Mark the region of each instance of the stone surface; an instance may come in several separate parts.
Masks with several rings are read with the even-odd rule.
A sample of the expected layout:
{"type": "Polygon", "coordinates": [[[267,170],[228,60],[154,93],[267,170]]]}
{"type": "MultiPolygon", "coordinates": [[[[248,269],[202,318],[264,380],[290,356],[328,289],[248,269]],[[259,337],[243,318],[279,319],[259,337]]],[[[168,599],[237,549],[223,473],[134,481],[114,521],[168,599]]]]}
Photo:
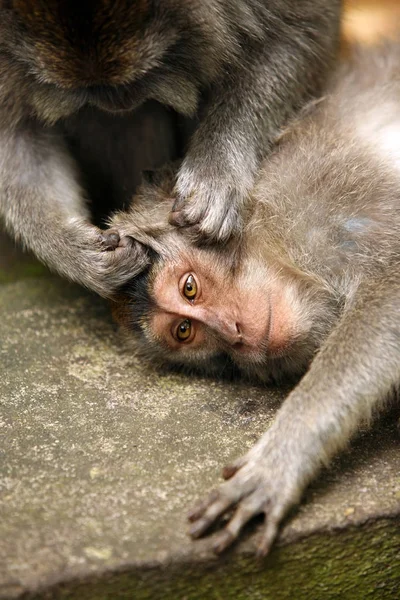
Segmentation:
{"type": "Polygon", "coordinates": [[[185,513],[192,503],[218,481],[221,466],[251,445],[271,421],[284,395],[283,390],[258,388],[167,373],[157,373],[123,348],[104,302],[56,278],[45,277],[6,283],[0,286],[0,429],[1,441],[0,598],[139,599],[143,598],[204,599],[357,598],[399,598],[400,588],[400,436],[395,423],[398,412],[392,411],[368,433],[363,431],[346,454],[310,488],[300,509],[285,524],[277,547],[262,564],[253,558],[259,524],[251,524],[244,540],[222,558],[212,556],[207,538],[193,544],[186,536],[185,513]]]}

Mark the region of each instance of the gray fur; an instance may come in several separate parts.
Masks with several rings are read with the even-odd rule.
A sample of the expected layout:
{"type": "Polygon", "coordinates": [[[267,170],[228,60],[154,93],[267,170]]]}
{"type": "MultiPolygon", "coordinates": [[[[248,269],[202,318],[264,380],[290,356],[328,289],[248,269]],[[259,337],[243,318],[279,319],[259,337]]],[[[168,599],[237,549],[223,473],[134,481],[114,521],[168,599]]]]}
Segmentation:
{"type": "MultiPolygon", "coordinates": [[[[226,257],[218,248],[204,250],[215,255],[215,269],[240,269],[257,256],[262,274],[267,278],[270,270],[279,266],[283,293],[289,286],[293,293],[292,311],[300,311],[298,339],[287,356],[271,360],[262,365],[242,364],[236,356],[237,367],[254,379],[308,370],[282,406],[273,425],[247,454],[225,469],[226,482],[191,513],[193,538],[202,535],[218,517],[236,505],[236,513],[215,539],[215,551],[221,552],[237,537],[245,523],[255,514],[265,513],[266,522],[259,549],[261,554],[267,553],[276,535],[279,524],[292,505],[298,502],[305,487],[347,442],[363,422],[367,424],[400,382],[400,44],[392,44],[380,49],[359,51],[339,69],[324,97],[308,106],[302,115],[287,128],[269,159],[265,161],[246,208],[244,233],[229,247],[226,257]]],[[[180,252],[187,242],[164,223],[168,198],[170,175],[157,187],[144,187],[139,204],[153,203],[153,221],[158,225],[154,230],[143,222],[143,212],[116,216],[113,224],[125,235],[131,235],[159,253],[164,263],[174,259],[169,250],[180,252]]],[[[156,341],[143,318],[140,340],[150,354],[167,358],[164,349],[156,349],[156,341]]],[[[191,355],[189,343],[187,352],[169,360],[202,362],[212,370],[213,355],[191,355]]]]}
{"type": "MultiPolygon", "coordinates": [[[[10,232],[51,268],[108,297],[148,260],[141,247],[106,252],[99,241],[101,232],[91,224],[81,180],[83,164],[73,158],[66,133],[72,121],[75,136],[86,134],[87,106],[94,111],[131,111],[149,98],[155,100],[183,114],[200,120],[177,178],[178,209],[173,218],[201,238],[226,239],[239,224],[239,207],[252,184],[262,156],[268,151],[272,139],[287,117],[321,86],[336,54],[340,0],[175,0],[123,2],[108,0],[88,1],[0,0],[0,214],[10,232]]],[[[103,137],[92,136],[92,156],[85,156],[86,162],[101,170],[105,161],[97,158],[103,137]]],[[[117,179],[123,149],[115,142],[115,151],[110,162],[111,179],[117,179]]],[[[109,145],[120,130],[109,120],[109,145]]]]}

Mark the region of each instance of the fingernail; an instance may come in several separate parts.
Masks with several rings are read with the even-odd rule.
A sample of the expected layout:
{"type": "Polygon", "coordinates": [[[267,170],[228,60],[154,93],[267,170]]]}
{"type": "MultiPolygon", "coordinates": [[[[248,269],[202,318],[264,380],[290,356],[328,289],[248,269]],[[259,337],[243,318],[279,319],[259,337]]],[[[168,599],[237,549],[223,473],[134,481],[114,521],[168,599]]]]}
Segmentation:
{"type": "Polygon", "coordinates": [[[198,509],[193,509],[188,513],[187,518],[189,522],[192,522],[198,519],[200,515],[200,510],[198,509]]]}
{"type": "Polygon", "coordinates": [[[197,522],[192,525],[189,529],[189,535],[193,538],[197,538],[201,536],[204,531],[208,528],[209,524],[207,520],[205,519],[199,519],[197,522]]]}
{"type": "Polygon", "coordinates": [[[222,471],[222,476],[225,480],[229,479],[237,472],[238,468],[237,468],[232,465],[227,465],[229,466],[225,466],[222,471]]]}
{"type": "Polygon", "coordinates": [[[229,531],[225,531],[220,534],[213,545],[213,551],[217,554],[218,554],[222,553],[225,549],[231,545],[235,538],[234,537],[229,531]]]}

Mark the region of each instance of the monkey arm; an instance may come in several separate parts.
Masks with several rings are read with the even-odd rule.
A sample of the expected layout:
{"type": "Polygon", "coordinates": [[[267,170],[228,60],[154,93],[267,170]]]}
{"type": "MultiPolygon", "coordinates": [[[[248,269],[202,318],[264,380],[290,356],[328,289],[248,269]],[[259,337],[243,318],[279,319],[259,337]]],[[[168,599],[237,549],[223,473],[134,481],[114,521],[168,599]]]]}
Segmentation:
{"type": "Polygon", "coordinates": [[[176,188],[177,198],[171,217],[171,222],[186,229],[194,238],[225,242],[233,232],[240,229],[240,209],[243,201],[251,189],[261,160],[268,151],[275,137],[294,110],[299,108],[310,95],[316,93],[324,80],[330,63],[335,55],[340,1],[332,2],[329,8],[323,0],[319,4],[300,2],[279,3],[275,8],[270,2],[268,16],[263,15],[265,31],[262,41],[244,38],[238,61],[226,68],[225,76],[215,83],[208,94],[209,100],[204,109],[203,117],[194,135],[178,175],[176,188]]]}
{"type": "Polygon", "coordinates": [[[49,267],[104,296],[110,296],[115,289],[130,279],[137,269],[142,269],[146,261],[146,255],[139,245],[120,247],[118,236],[105,234],[89,223],[89,216],[85,205],[83,192],[78,183],[77,170],[63,143],[54,132],[48,133],[37,124],[27,122],[18,124],[14,129],[3,127],[0,131],[0,215],[7,229],[49,267]]]}
{"type": "Polygon", "coordinates": [[[216,551],[221,552],[235,540],[246,522],[258,513],[264,513],[266,521],[259,547],[259,554],[266,555],[276,535],[279,524],[290,508],[298,502],[306,486],[315,477],[322,465],[327,464],[334,455],[345,446],[362,422],[369,422],[372,412],[380,406],[400,380],[400,322],[398,314],[400,303],[400,285],[397,274],[399,265],[392,265],[378,279],[361,284],[353,302],[314,360],[308,372],[284,403],[271,427],[248,453],[224,470],[225,482],[208,499],[193,510],[189,517],[192,522],[191,536],[198,537],[222,514],[237,504],[236,512],[222,532],[217,535],[214,545],[216,551]]]}

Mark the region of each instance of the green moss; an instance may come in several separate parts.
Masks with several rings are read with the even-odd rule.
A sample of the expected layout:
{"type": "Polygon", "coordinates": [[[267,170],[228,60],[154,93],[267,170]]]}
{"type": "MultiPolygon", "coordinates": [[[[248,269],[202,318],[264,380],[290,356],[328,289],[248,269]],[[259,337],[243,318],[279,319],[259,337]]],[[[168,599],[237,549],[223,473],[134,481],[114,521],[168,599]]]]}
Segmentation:
{"type": "Polygon", "coordinates": [[[331,533],[318,534],[302,541],[275,549],[265,561],[257,561],[253,556],[243,556],[233,553],[211,562],[175,564],[168,566],[133,568],[129,571],[111,574],[99,580],[87,580],[83,582],[71,582],[54,588],[40,595],[30,596],[31,600],[53,599],[66,600],[274,600],[335,600],[397,600],[400,596],[400,519],[385,519],[359,527],[331,533]]]}
{"type": "Polygon", "coordinates": [[[47,276],[50,274],[47,268],[43,265],[37,262],[30,263],[22,263],[14,265],[12,269],[0,269],[0,284],[4,284],[9,283],[23,279],[47,276]]]}

